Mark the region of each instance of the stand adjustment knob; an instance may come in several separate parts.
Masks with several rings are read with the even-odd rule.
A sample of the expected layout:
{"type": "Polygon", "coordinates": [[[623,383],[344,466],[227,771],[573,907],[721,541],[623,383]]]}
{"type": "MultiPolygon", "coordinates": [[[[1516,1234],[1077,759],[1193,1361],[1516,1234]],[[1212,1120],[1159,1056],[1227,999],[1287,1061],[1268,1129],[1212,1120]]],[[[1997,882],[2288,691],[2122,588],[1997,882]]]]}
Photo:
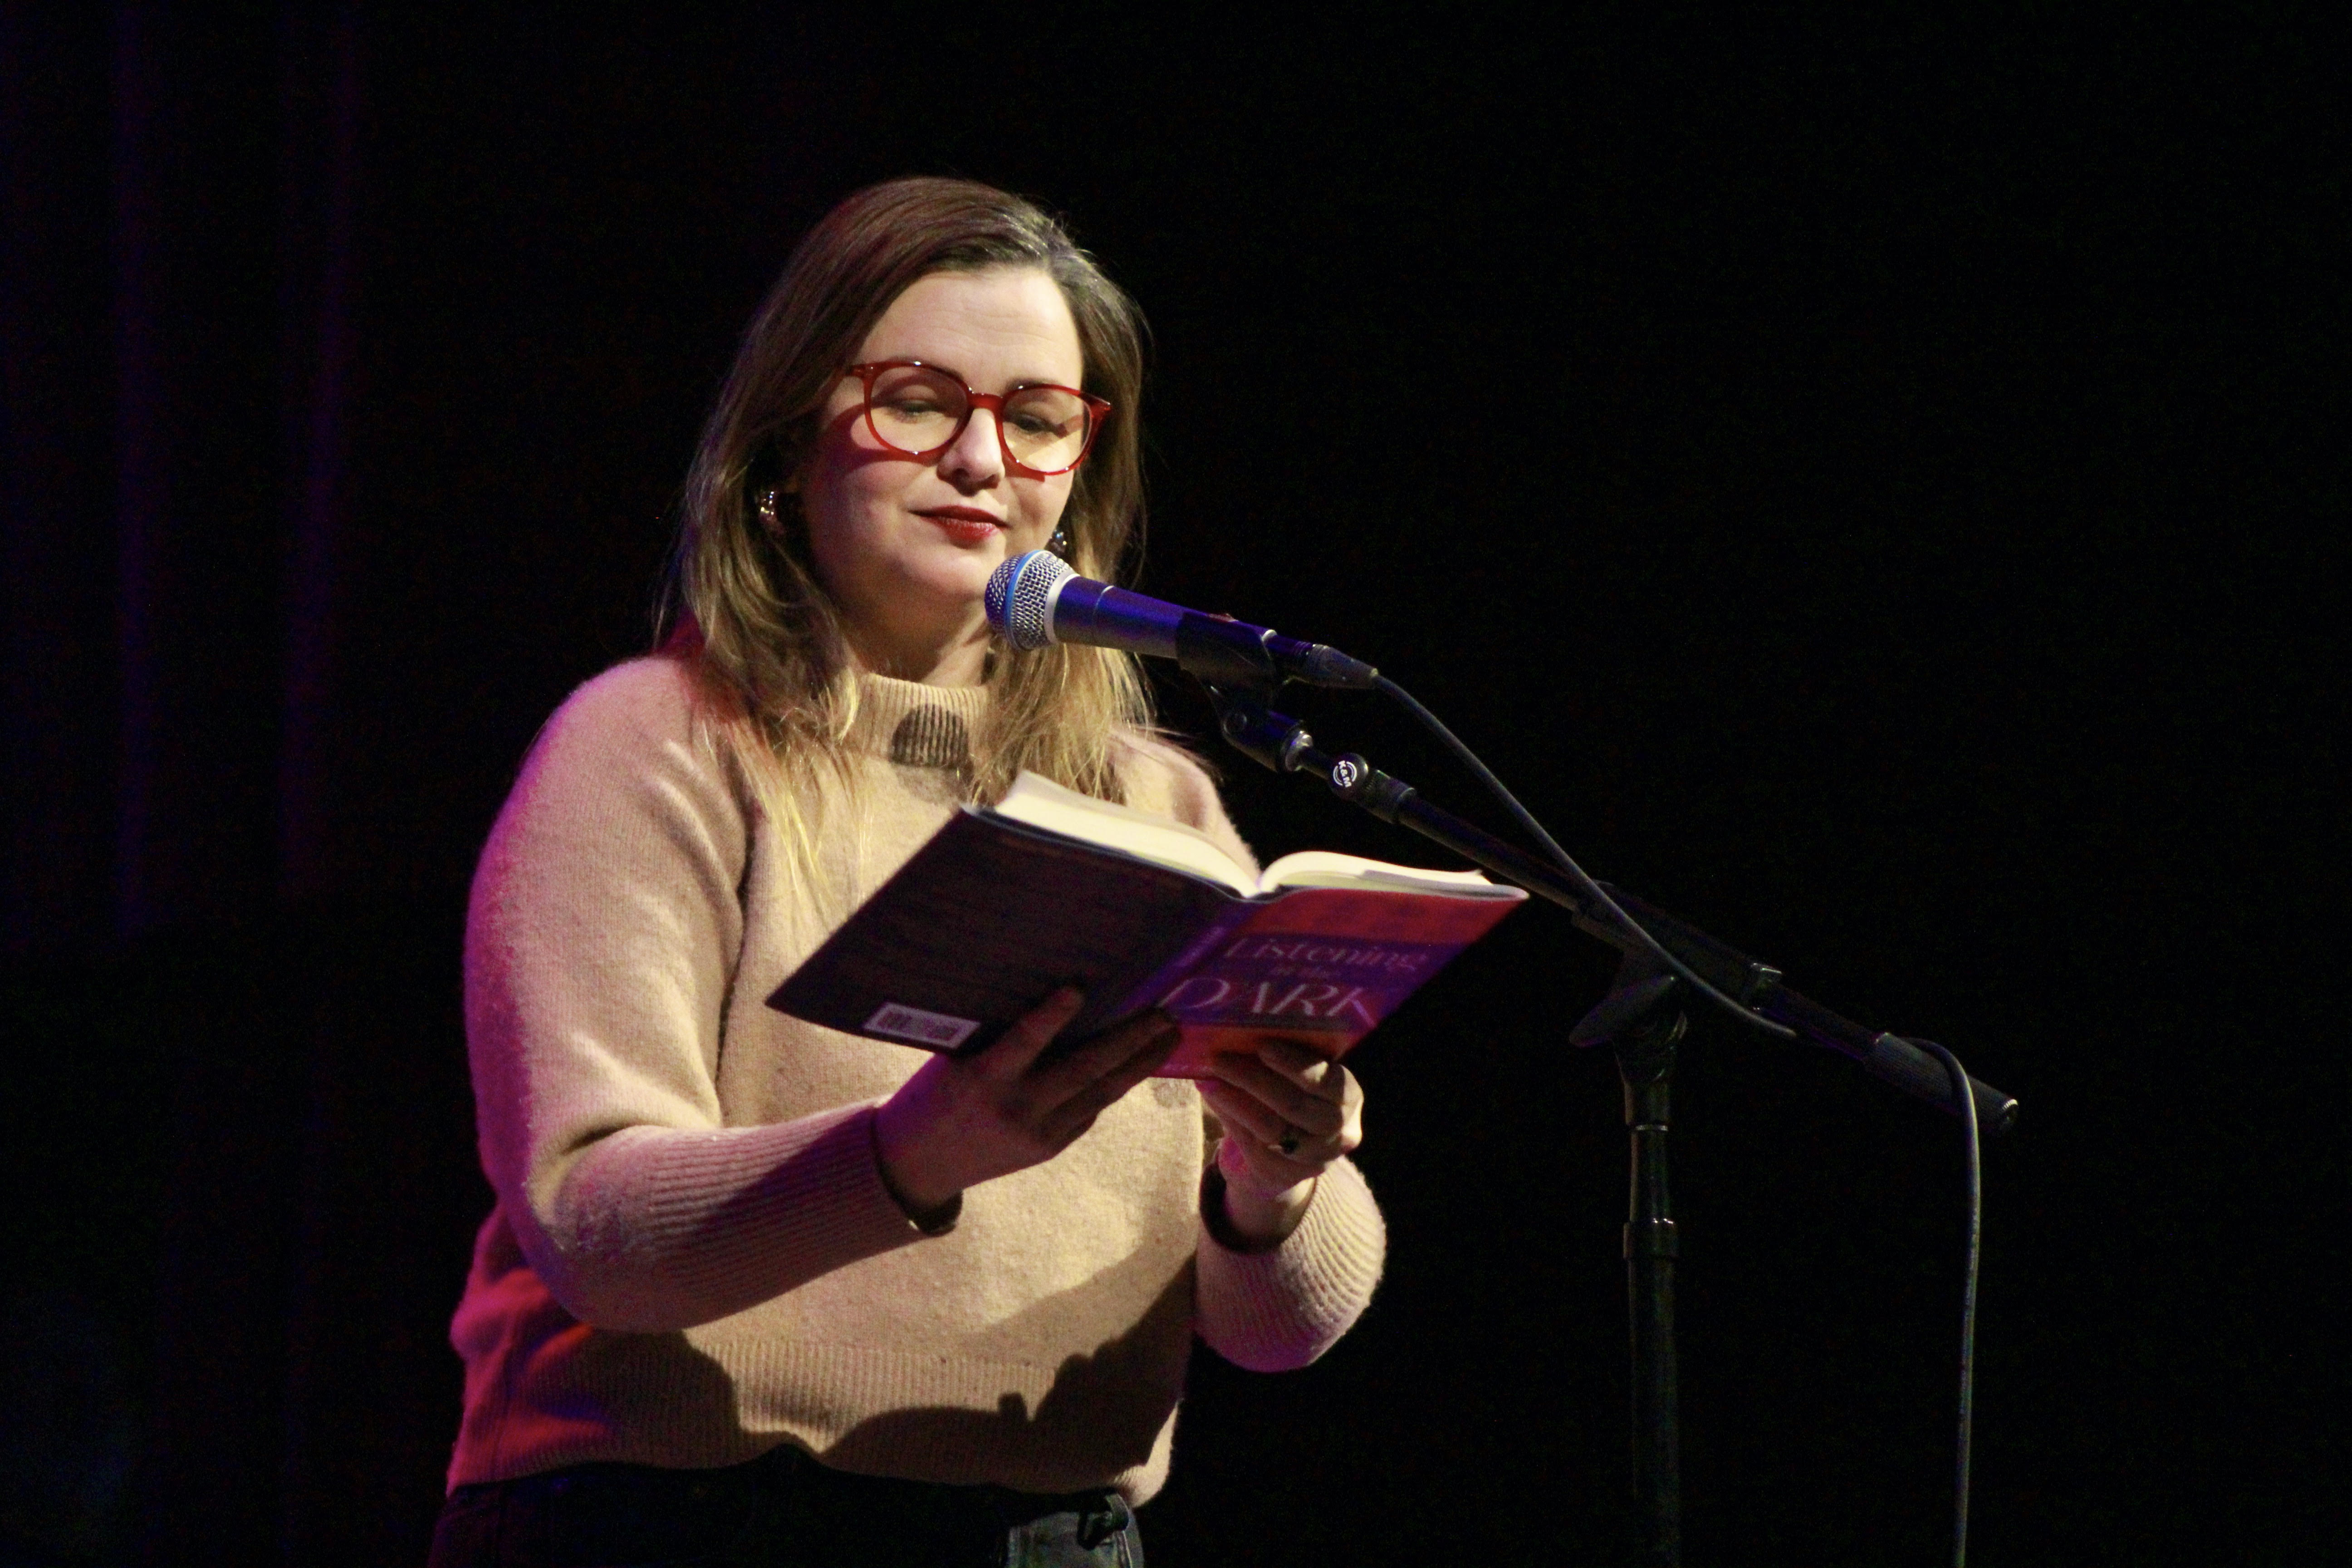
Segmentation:
{"type": "Polygon", "coordinates": [[[1636,1222],[1629,1222],[1624,1226],[1622,1235],[1623,1257],[1628,1259],[1640,1257],[1674,1258],[1678,1257],[1678,1238],[1674,1219],[1668,1217],[1656,1217],[1636,1222]]]}

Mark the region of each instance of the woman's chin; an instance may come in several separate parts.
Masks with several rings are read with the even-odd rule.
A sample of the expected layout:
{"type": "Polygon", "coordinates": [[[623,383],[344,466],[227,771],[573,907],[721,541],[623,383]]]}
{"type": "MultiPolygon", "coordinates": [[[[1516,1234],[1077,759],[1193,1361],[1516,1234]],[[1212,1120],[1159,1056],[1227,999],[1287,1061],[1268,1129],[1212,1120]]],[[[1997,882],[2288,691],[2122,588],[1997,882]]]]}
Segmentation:
{"type": "Polygon", "coordinates": [[[879,583],[870,579],[863,616],[852,609],[855,618],[874,618],[889,624],[874,628],[887,635],[926,635],[980,614],[986,583],[1003,558],[1001,548],[986,552],[926,552],[913,559],[903,559],[879,583]]]}
{"type": "Polygon", "coordinates": [[[831,579],[852,622],[852,637],[887,647],[962,639],[971,632],[984,629],[982,607],[985,586],[997,567],[1016,551],[1015,540],[1002,531],[992,531],[989,538],[966,545],[935,531],[930,538],[899,536],[887,549],[870,552],[856,574],[831,579]]]}
{"type": "Polygon", "coordinates": [[[958,550],[951,553],[928,553],[910,574],[910,588],[925,599],[940,605],[978,603],[991,576],[1006,555],[1001,536],[986,544],[958,550]]]}

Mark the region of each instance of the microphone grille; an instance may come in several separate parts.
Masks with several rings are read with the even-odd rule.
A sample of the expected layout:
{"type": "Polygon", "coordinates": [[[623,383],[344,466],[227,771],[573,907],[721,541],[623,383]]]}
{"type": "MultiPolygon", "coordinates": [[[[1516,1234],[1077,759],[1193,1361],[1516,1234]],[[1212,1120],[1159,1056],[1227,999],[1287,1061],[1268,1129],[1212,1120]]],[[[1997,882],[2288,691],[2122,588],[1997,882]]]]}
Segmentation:
{"type": "Polygon", "coordinates": [[[1066,562],[1046,551],[1031,551],[1003,562],[992,575],[984,593],[985,612],[992,626],[1014,647],[1029,651],[1053,645],[1052,609],[1055,588],[1076,574],[1066,562]]]}

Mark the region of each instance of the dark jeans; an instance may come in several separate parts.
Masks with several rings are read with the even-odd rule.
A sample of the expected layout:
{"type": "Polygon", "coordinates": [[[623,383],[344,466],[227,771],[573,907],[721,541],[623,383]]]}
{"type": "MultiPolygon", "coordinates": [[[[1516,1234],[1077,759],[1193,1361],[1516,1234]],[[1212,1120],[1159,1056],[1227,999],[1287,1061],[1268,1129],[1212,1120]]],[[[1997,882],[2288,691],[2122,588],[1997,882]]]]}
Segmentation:
{"type": "Polygon", "coordinates": [[[744,1465],[716,1470],[669,1470],[620,1463],[583,1465],[506,1482],[461,1487],[445,1503],[434,1537],[428,1568],[615,1568],[624,1564],[688,1568],[1142,1568],[1144,1559],[1134,1515],[1117,1493],[1102,1490],[1057,1497],[861,1476],[827,1468],[787,1445],[744,1465]]]}

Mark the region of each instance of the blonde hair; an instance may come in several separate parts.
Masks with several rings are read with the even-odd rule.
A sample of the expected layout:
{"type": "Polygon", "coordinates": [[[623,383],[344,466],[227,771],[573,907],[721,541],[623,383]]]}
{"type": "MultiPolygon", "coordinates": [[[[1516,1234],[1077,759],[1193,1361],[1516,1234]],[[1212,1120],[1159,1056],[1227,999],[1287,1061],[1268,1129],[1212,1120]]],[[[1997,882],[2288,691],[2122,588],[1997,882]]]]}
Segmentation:
{"type": "MultiPolygon", "coordinates": [[[[935,272],[1034,266],[1053,277],[1069,304],[1083,351],[1085,387],[1114,405],[1107,426],[1076,479],[1062,521],[1079,574],[1115,581],[1140,531],[1142,500],[1139,421],[1143,328],[1136,307],[1054,219],[1030,201],[971,181],[919,177],[876,185],[842,201],[802,241],[752,321],[703,433],[684,491],[679,531],[656,631],[665,650],[693,662],[716,741],[752,784],[803,869],[814,864],[814,820],[831,784],[848,790],[854,778],[845,745],[857,699],[839,608],[814,573],[805,526],[787,494],[774,531],[760,523],[755,496],[797,471],[815,436],[819,412],[876,321],[909,284],[935,272]]],[[[1150,723],[1148,692],[1133,658],[1112,650],[1059,645],[1030,653],[999,646],[990,657],[988,720],[973,745],[972,794],[992,800],[1025,768],[1101,799],[1124,798],[1116,760],[1121,739],[1139,736],[1150,723]]]]}

